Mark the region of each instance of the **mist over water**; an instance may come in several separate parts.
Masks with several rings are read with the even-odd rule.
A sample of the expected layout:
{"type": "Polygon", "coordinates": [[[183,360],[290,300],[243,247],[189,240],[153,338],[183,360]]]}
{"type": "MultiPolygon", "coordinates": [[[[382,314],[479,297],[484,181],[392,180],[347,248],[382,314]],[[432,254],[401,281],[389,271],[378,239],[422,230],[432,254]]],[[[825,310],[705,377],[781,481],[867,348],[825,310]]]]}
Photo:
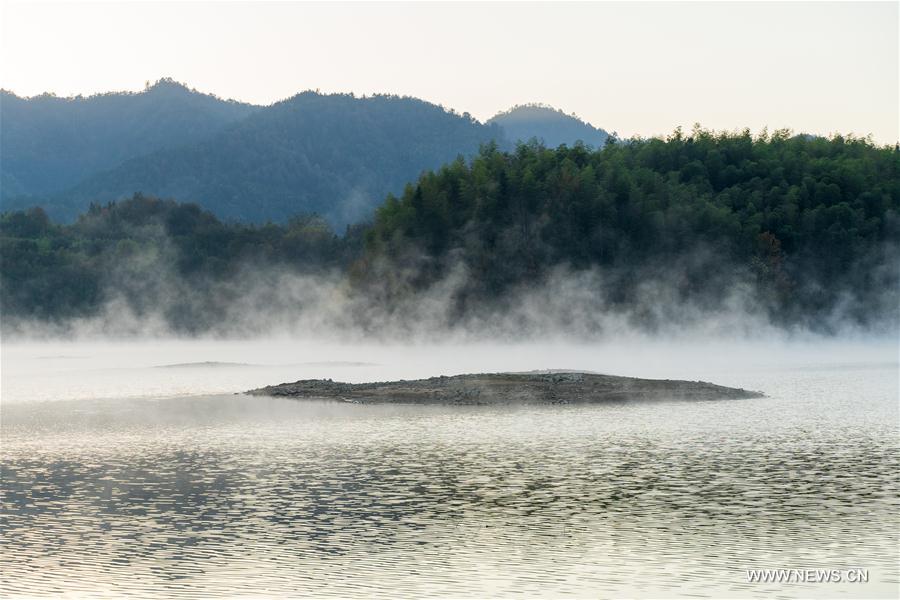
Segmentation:
{"type": "MultiPolygon", "coordinates": [[[[102,291],[106,300],[94,314],[48,320],[7,316],[1,323],[6,340],[52,339],[245,338],[284,337],[351,343],[378,341],[392,344],[503,341],[528,344],[536,340],[588,343],[626,339],[699,339],[772,341],[879,337],[900,326],[895,252],[892,248],[879,272],[881,293],[869,292],[863,297],[847,289],[830,311],[813,315],[794,315],[787,321],[773,320],[769,300],[754,284],[751,276],[735,266],[708,268],[707,294],[685,295],[686,269],[666,267],[650,271],[553,268],[537,282],[528,282],[491,301],[466,301],[474,283],[465,266],[459,263],[437,281],[410,294],[411,282],[421,276],[421,264],[404,271],[387,266],[365,286],[356,286],[342,273],[298,273],[268,265],[245,264],[231,279],[212,283],[187,279],[170,273],[172,257],[163,252],[148,265],[146,257],[134,258],[139,267],[126,262],[109,275],[102,291]],[[613,297],[627,286],[631,291],[627,302],[614,302],[613,297]]],[[[713,256],[683,258],[708,266],[713,256]]]]}
{"type": "Polygon", "coordinates": [[[655,338],[636,334],[600,342],[573,342],[558,338],[532,342],[479,341],[413,342],[406,344],[362,340],[346,343],[332,339],[299,339],[288,336],[250,339],[158,338],[154,339],[4,340],[2,355],[2,391],[4,404],[38,401],[139,397],[147,398],[240,392],[261,386],[307,378],[327,378],[349,382],[384,381],[469,373],[555,369],[577,369],[617,375],[656,378],[702,379],[725,385],[758,389],[754,381],[756,372],[815,366],[864,364],[897,365],[897,341],[891,338],[844,338],[810,337],[776,342],[759,340],[740,342],[732,338],[691,337],[655,338]]]}
{"type": "Polygon", "coordinates": [[[808,298],[822,297],[823,305],[815,312],[779,309],[775,296],[746,265],[733,264],[702,244],[657,264],[579,268],[561,262],[508,288],[501,294],[485,293],[483,279],[470,271],[473,267],[460,257],[446,259],[440,277],[428,277],[437,266],[433,257],[416,250],[397,258],[375,258],[362,282],[350,269],[298,264],[290,266],[250,258],[236,263],[226,277],[180,273],[177,265],[190,259],[190,252],[180,248],[162,224],[152,219],[140,227],[125,228],[136,239],[145,239],[147,248],[116,257],[104,272],[97,291],[97,304],[86,311],[38,316],[7,310],[0,323],[6,341],[41,339],[91,339],[246,338],[283,337],[351,343],[378,341],[395,344],[504,341],[528,344],[536,340],[588,343],[626,339],[700,339],[769,341],[881,336],[900,327],[900,246],[892,242],[879,245],[852,269],[870,275],[869,287],[830,286],[829,282],[797,280],[791,283],[791,295],[808,298]]]}

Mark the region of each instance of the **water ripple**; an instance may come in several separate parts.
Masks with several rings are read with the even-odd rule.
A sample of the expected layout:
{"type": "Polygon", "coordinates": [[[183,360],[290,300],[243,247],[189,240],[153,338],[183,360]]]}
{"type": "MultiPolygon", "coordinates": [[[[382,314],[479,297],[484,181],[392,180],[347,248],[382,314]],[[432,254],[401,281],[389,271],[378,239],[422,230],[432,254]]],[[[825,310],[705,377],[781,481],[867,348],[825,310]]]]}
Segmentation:
{"type": "Polygon", "coordinates": [[[898,588],[896,533],[900,527],[900,454],[893,425],[837,419],[816,425],[808,420],[767,418],[774,400],[628,407],[537,407],[516,411],[485,408],[363,407],[229,396],[128,403],[45,403],[4,408],[0,576],[4,596],[82,593],[97,597],[334,596],[733,596],[860,595],[860,587],[747,584],[745,569],[772,567],[823,568],[868,567],[872,575],[863,595],[896,597],[898,588]]]}

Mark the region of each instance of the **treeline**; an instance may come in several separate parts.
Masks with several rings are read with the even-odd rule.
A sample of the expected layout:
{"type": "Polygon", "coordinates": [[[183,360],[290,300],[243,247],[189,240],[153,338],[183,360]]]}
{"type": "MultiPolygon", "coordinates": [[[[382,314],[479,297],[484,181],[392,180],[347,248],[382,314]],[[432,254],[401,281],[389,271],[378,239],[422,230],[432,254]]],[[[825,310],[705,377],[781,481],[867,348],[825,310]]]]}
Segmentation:
{"type": "Polygon", "coordinates": [[[195,331],[214,326],[222,304],[221,285],[269,268],[290,273],[338,273],[352,296],[365,298],[388,312],[454,276],[446,301],[462,322],[472,312],[509,307],[522,291],[544,285],[557,273],[594,273],[586,309],[629,311],[634,325],[655,328],[667,304],[689,304],[702,312],[726,310],[736,296],[777,323],[827,329],[840,317],[864,327],[897,320],[898,248],[900,237],[900,152],[858,138],[794,136],[784,131],[753,137],[748,133],[717,133],[696,129],[690,135],[677,130],[670,138],[613,142],[597,151],[579,145],[552,149],[531,143],[506,153],[489,144],[472,161],[457,160],[407,186],[401,197],[389,196],[371,223],[351,227],[339,236],[318,216],[296,217],[285,225],[226,223],[198,207],[139,195],[125,202],[94,206],[71,225],[54,224],[40,209],[2,214],[0,221],[0,300],[4,321],[20,319],[59,320],[96,314],[115,296],[140,314],[168,296],[167,319],[175,329],[195,331]]]}
{"type": "Polygon", "coordinates": [[[201,298],[222,288],[215,285],[230,282],[256,268],[279,268],[298,273],[315,273],[345,269],[362,248],[362,228],[351,227],[339,238],[324,220],[315,216],[297,216],[283,225],[224,223],[200,207],[136,194],[131,200],[100,206],[94,205],[72,225],[53,224],[41,208],[4,214],[0,220],[0,302],[5,319],[33,318],[50,321],[96,315],[112,298],[123,299],[136,314],[156,310],[164,302],[165,318],[178,329],[192,331],[214,322],[217,298],[201,298]],[[190,300],[190,311],[177,295],[190,300]],[[170,291],[175,298],[160,297],[170,291]]]}
{"type": "MultiPolygon", "coordinates": [[[[487,146],[473,162],[456,161],[408,186],[401,198],[388,197],[367,234],[368,258],[389,257],[393,263],[419,260],[415,277],[398,283],[398,289],[426,287],[462,264],[469,276],[457,296],[463,306],[505,296],[511,289],[542,281],[549,269],[563,265],[575,271],[593,269],[603,274],[606,285],[596,291],[606,307],[652,303],[649,282],[664,282],[667,301],[688,302],[712,309],[733,298],[736,289],[746,289],[745,298],[783,324],[816,324],[836,311],[862,325],[897,315],[897,243],[900,238],[900,153],[859,138],[794,136],[785,130],[753,137],[750,133],[716,133],[696,128],[690,135],[678,130],[667,139],[634,140],[629,143],[611,142],[597,152],[578,146],[553,149],[522,144],[511,155],[487,146]]],[[[363,263],[360,273],[371,271],[375,263],[363,263]]]]}

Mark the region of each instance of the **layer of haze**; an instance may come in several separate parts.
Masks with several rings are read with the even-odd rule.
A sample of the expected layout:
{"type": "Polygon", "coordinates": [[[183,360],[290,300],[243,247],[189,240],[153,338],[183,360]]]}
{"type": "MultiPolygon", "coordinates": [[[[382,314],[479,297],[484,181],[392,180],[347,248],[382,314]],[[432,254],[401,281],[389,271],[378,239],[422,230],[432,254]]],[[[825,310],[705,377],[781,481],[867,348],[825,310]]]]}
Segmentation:
{"type": "MultiPolygon", "coordinates": [[[[170,397],[209,394],[228,394],[272,384],[307,378],[331,378],[337,381],[359,382],[410,379],[466,373],[560,369],[586,370],[624,376],[712,381],[724,385],[760,390],[766,377],[776,372],[828,371],[832,369],[852,369],[861,379],[870,381],[873,369],[898,368],[897,346],[893,340],[870,338],[811,338],[804,340],[771,339],[767,340],[689,338],[673,339],[625,337],[609,342],[583,344],[557,340],[510,344],[495,341],[425,344],[342,343],[281,337],[246,340],[149,338],[140,340],[3,340],[1,391],[4,404],[39,401],[170,397]]],[[[855,389],[866,389],[866,383],[858,382],[855,389]]],[[[861,398],[847,398],[847,402],[860,402],[861,398]]]]}
{"type": "Polygon", "coordinates": [[[485,119],[513,105],[531,101],[547,102],[624,136],[661,134],[696,122],[717,129],[789,127],[799,132],[872,134],[878,143],[894,143],[898,138],[898,2],[865,3],[553,3],[409,3],[179,2],[55,3],[3,1],[0,86],[25,96],[49,91],[61,96],[143,88],[146,81],[168,76],[221,96],[265,105],[306,89],[362,93],[385,92],[416,96],[485,119]]]}

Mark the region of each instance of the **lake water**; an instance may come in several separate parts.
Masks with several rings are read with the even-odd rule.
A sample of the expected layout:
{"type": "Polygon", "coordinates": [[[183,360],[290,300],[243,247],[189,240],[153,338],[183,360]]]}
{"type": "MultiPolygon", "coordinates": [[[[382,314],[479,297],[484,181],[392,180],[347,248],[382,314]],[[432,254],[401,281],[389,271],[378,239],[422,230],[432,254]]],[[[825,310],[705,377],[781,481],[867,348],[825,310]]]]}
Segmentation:
{"type": "Polygon", "coordinates": [[[284,340],[264,342],[4,343],[2,358],[2,547],[0,578],[3,596],[40,595],[207,597],[226,596],[551,596],[896,597],[900,594],[900,509],[897,345],[841,342],[794,344],[655,343],[428,346],[394,347],[303,343],[284,340]],[[239,390],[307,377],[362,381],[479,371],[525,370],[540,368],[576,368],[623,375],[699,379],[764,391],[767,397],[753,400],[527,408],[366,406],[234,395],[239,390]],[[750,568],[845,569],[868,568],[869,583],[747,583],[750,568]]]}

